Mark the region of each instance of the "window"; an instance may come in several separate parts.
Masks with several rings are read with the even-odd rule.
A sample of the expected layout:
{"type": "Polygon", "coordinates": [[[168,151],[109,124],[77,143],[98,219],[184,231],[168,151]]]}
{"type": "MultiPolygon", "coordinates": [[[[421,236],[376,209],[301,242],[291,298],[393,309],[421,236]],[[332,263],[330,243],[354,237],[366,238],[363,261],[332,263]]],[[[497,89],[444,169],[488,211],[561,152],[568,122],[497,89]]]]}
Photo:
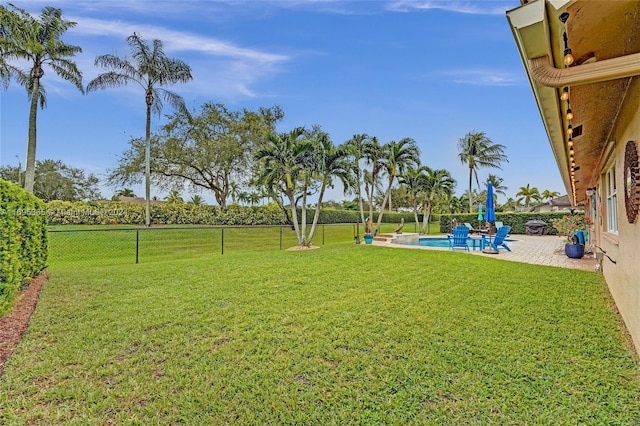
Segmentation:
{"type": "Polygon", "coordinates": [[[616,234],[618,233],[618,210],[616,186],[615,169],[615,161],[607,172],[605,177],[606,193],[606,207],[607,229],[608,232],[616,234]]]}

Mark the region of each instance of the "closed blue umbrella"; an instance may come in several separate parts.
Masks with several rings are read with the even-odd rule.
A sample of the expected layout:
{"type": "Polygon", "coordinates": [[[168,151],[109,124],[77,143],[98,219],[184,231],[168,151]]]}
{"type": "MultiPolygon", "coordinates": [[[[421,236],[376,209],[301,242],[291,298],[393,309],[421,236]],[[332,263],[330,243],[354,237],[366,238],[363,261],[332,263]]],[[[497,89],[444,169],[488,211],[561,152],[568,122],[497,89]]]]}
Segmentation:
{"type": "Polygon", "coordinates": [[[477,217],[479,222],[481,222],[483,219],[483,207],[481,203],[479,203],[478,206],[478,217],[477,217]]]}
{"type": "MultiPolygon", "coordinates": [[[[490,224],[494,223],[496,220],[494,204],[493,193],[493,186],[491,182],[488,183],[487,194],[486,211],[484,217],[485,221],[490,224]]],[[[491,231],[492,227],[489,224],[489,248],[483,252],[490,253],[494,254],[498,252],[491,247],[491,231]]]]}

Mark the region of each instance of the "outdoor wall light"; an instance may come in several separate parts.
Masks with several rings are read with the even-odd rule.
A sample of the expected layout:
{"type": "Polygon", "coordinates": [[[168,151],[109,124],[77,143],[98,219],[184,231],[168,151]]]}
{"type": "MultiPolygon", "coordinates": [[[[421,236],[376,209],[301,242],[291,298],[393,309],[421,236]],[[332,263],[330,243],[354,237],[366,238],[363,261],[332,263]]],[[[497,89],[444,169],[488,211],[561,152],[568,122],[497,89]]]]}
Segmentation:
{"type": "Polygon", "coordinates": [[[568,12],[565,12],[560,15],[559,19],[563,23],[564,27],[563,37],[564,43],[564,62],[565,66],[569,66],[574,63],[574,58],[572,54],[572,50],[568,46],[568,38],[566,30],[566,22],[570,16],[568,12]]]}
{"type": "Polygon", "coordinates": [[[560,99],[564,101],[565,101],[569,99],[569,88],[565,86],[563,89],[562,94],[561,92],[560,99]]]}

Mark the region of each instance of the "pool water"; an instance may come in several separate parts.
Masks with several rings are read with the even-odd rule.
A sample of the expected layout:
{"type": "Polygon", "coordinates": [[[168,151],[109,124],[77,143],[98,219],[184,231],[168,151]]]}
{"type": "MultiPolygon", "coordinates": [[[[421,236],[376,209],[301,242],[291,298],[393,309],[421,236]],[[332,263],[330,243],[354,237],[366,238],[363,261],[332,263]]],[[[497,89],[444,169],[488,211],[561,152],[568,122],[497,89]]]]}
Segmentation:
{"type": "MultiPolygon", "coordinates": [[[[430,247],[449,248],[449,242],[448,238],[444,237],[427,237],[425,238],[421,238],[416,242],[408,242],[403,244],[408,245],[430,247]]],[[[474,248],[473,247],[473,241],[468,239],[467,243],[470,249],[474,248]]],[[[516,240],[510,239],[503,240],[508,243],[515,241],[516,240]]],[[[480,246],[476,240],[476,247],[480,246]]],[[[488,244],[488,237],[487,242],[488,244]]]]}

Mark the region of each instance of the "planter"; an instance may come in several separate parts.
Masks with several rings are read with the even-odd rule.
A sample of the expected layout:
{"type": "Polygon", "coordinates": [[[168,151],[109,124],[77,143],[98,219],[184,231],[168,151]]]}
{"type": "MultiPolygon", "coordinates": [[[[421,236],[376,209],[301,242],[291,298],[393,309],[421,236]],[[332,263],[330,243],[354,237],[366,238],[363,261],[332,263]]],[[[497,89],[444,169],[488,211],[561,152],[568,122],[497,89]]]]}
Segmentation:
{"type": "Polygon", "coordinates": [[[374,237],[372,234],[365,234],[364,236],[365,244],[372,244],[374,237]]]}
{"type": "Polygon", "coordinates": [[[581,259],[584,255],[584,250],[585,246],[580,244],[565,244],[565,254],[570,258],[581,259]]]}

